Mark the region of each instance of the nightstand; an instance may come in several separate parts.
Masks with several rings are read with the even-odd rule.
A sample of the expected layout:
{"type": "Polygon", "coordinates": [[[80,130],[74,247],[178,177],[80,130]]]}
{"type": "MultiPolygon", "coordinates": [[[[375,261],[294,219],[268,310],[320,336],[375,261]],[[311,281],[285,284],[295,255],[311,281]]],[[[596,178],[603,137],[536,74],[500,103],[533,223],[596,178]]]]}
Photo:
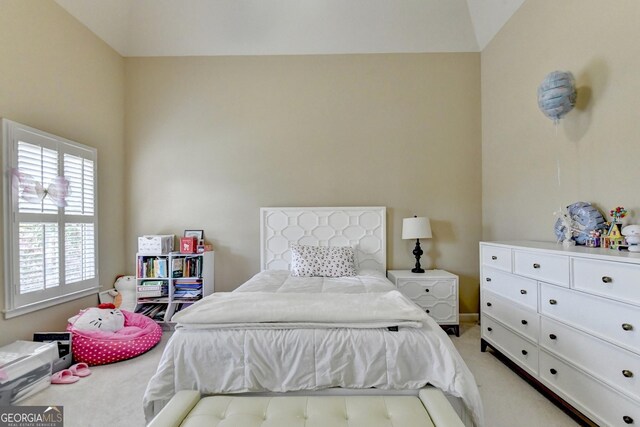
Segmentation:
{"type": "Polygon", "coordinates": [[[387,272],[388,278],[398,289],[402,293],[423,309],[440,325],[447,331],[452,329],[457,337],[459,335],[458,291],[459,281],[458,276],[443,270],[427,270],[423,273],[413,273],[409,270],[391,270],[387,272]]]}

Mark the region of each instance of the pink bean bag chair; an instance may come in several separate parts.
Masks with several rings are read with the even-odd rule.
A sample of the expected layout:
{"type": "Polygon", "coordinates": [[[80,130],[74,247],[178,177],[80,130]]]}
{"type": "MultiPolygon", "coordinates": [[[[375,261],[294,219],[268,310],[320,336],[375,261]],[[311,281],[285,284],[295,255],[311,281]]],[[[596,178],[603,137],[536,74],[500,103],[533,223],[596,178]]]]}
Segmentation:
{"type": "MultiPolygon", "coordinates": [[[[124,317],[124,326],[116,331],[97,329],[93,330],[79,329],[74,326],[79,320],[68,324],[67,331],[72,332],[72,345],[73,359],[77,362],[84,362],[91,366],[107,364],[135,357],[148,351],[158,343],[162,336],[162,328],[152,319],[143,315],[123,310],[118,310],[124,317]]],[[[90,320],[89,323],[95,324],[96,320],[90,320]]],[[[86,311],[82,311],[78,317],[82,316],[86,311]]]]}

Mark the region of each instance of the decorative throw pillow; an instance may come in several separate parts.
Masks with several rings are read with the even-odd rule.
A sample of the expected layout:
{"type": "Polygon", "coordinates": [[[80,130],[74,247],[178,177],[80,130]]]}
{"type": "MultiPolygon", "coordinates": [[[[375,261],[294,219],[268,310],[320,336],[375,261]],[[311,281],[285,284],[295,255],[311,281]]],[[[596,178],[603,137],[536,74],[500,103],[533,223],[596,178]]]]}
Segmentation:
{"type": "Polygon", "coordinates": [[[291,276],[301,276],[305,277],[320,276],[321,271],[323,254],[321,254],[320,247],[316,246],[312,246],[295,244],[290,244],[291,254],[291,263],[290,272],[291,276]]]}
{"type": "Polygon", "coordinates": [[[338,247],[322,247],[321,250],[324,254],[320,275],[324,277],[335,277],[356,276],[355,259],[355,253],[353,248],[349,246],[342,246],[338,247]]]}
{"type": "Polygon", "coordinates": [[[97,330],[115,332],[123,328],[125,320],[123,313],[118,309],[103,309],[94,307],[81,311],[81,313],[69,319],[68,320],[76,330],[97,330]]]}

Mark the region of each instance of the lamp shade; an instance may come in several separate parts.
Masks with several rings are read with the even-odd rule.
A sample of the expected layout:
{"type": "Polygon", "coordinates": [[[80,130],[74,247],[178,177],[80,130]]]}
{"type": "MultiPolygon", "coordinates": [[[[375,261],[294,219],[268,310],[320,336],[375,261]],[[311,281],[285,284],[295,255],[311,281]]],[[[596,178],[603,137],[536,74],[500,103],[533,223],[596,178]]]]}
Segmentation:
{"type": "Polygon", "coordinates": [[[408,239],[431,238],[432,234],[429,219],[426,217],[414,217],[410,218],[403,218],[402,239],[408,239]]]}

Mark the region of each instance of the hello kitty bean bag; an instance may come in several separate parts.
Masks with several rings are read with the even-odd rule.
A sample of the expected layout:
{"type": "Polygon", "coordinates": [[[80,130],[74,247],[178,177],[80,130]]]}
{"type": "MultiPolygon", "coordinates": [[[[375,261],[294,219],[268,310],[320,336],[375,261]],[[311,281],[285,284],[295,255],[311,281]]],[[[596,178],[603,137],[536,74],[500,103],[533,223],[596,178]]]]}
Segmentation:
{"type": "Polygon", "coordinates": [[[72,350],[74,361],[86,363],[91,366],[107,364],[132,358],[144,353],[156,345],[162,337],[162,329],[155,321],[143,315],[119,309],[102,309],[94,307],[83,311],[78,315],[70,318],[67,330],[72,333],[72,350]]]}

